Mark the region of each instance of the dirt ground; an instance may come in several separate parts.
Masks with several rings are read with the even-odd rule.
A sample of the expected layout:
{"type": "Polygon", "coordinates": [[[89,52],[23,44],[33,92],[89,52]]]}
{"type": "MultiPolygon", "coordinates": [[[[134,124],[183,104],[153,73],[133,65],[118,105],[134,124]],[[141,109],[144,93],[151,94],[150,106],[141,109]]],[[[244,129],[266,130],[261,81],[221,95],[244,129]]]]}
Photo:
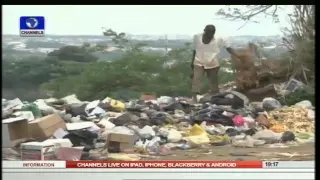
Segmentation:
{"type": "MultiPolygon", "coordinates": [[[[302,161],[315,160],[315,143],[308,143],[297,146],[293,146],[286,148],[270,148],[266,147],[244,148],[236,148],[229,145],[221,146],[212,146],[199,149],[185,150],[171,150],[170,154],[163,156],[159,156],[156,160],[270,160],[297,161],[302,161]]],[[[19,160],[20,156],[18,152],[10,148],[2,148],[2,160],[19,160]]]]}
{"type": "Polygon", "coordinates": [[[269,148],[265,147],[247,148],[237,148],[229,146],[214,146],[210,148],[201,149],[185,150],[180,150],[172,151],[171,155],[163,156],[159,159],[164,160],[272,160],[295,161],[306,161],[315,159],[315,143],[304,144],[299,146],[295,146],[287,148],[269,148]]]}

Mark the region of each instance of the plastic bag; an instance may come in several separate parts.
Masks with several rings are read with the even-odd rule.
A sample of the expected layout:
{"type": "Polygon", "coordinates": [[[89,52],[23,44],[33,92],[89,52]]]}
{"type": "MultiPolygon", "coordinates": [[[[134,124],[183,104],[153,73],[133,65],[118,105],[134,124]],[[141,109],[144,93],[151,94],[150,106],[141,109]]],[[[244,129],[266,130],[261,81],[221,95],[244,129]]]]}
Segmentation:
{"type": "Polygon", "coordinates": [[[205,144],[209,144],[210,142],[210,140],[206,133],[202,133],[204,134],[194,136],[190,136],[185,139],[187,140],[189,145],[193,148],[196,148],[200,146],[205,144]]]}
{"type": "Polygon", "coordinates": [[[71,94],[73,95],[69,95],[61,99],[63,101],[67,104],[78,104],[82,103],[77,97],[75,94],[71,94]]]}
{"type": "Polygon", "coordinates": [[[139,135],[144,138],[154,137],[155,136],[155,132],[152,127],[147,125],[148,126],[144,126],[140,131],[139,129],[139,135]]]}
{"type": "Polygon", "coordinates": [[[238,126],[243,126],[245,124],[245,120],[242,116],[238,115],[237,115],[232,119],[234,124],[234,125],[240,127],[238,126]]]}
{"type": "Polygon", "coordinates": [[[170,129],[168,132],[168,136],[167,138],[169,142],[174,142],[172,143],[179,142],[182,138],[182,136],[180,132],[174,129],[170,129]]]}
{"type": "Polygon", "coordinates": [[[257,133],[252,136],[255,140],[256,139],[270,141],[271,141],[271,142],[280,140],[281,136],[281,134],[280,133],[276,133],[271,130],[262,130],[257,132],[255,132],[257,133]]]}
{"type": "Polygon", "coordinates": [[[161,96],[161,97],[157,99],[157,102],[160,104],[170,104],[174,102],[174,99],[172,97],[166,96],[161,96]]]}
{"type": "Polygon", "coordinates": [[[114,108],[116,111],[120,111],[120,112],[125,110],[125,106],[126,106],[123,102],[113,99],[112,99],[108,97],[106,98],[101,102],[106,103],[107,103],[111,105],[113,109],[114,108]]]}
{"type": "Polygon", "coordinates": [[[273,98],[269,97],[268,98],[264,98],[262,102],[262,106],[264,110],[269,111],[280,108],[282,107],[281,103],[277,100],[273,98]]]}
{"type": "Polygon", "coordinates": [[[22,107],[21,110],[22,111],[31,111],[33,114],[35,118],[37,118],[42,117],[41,112],[37,105],[33,103],[29,104],[28,104],[22,107]]]}
{"type": "Polygon", "coordinates": [[[313,109],[312,103],[310,101],[306,100],[302,101],[301,101],[295,104],[294,106],[296,106],[308,109],[313,109]]]}
{"type": "Polygon", "coordinates": [[[47,105],[45,101],[46,100],[40,99],[37,100],[33,103],[36,104],[41,111],[46,115],[52,114],[58,111],[56,110],[52,107],[47,105]]]}
{"type": "Polygon", "coordinates": [[[196,124],[184,135],[189,136],[196,136],[204,134],[207,134],[205,130],[200,126],[197,124],[196,124]]]}

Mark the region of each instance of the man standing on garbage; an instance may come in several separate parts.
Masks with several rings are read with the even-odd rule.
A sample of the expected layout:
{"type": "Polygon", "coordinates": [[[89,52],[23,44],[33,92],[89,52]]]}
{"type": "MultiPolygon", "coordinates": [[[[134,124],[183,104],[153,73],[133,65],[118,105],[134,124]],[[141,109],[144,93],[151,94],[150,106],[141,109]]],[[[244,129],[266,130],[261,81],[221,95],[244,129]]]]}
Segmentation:
{"type": "Polygon", "coordinates": [[[194,46],[193,57],[191,67],[193,71],[192,80],[192,90],[191,88],[193,102],[197,102],[197,96],[200,92],[202,86],[203,80],[204,75],[206,75],[209,81],[210,91],[208,92],[212,95],[219,92],[218,85],[218,72],[220,68],[220,65],[218,60],[219,56],[221,47],[227,48],[225,43],[222,39],[218,39],[215,35],[216,29],[214,25],[207,25],[204,30],[204,32],[200,34],[196,34],[193,39],[194,46]]]}

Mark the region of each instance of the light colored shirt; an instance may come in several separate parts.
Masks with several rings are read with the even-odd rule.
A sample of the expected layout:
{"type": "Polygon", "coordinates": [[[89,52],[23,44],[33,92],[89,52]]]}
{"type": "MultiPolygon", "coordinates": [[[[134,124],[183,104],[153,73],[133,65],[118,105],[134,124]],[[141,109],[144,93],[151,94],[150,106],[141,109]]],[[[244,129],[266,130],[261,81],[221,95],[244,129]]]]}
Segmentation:
{"type": "Polygon", "coordinates": [[[194,65],[199,66],[203,66],[205,70],[206,69],[210,69],[215,68],[220,66],[219,61],[220,48],[227,46],[227,42],[226,40],[222,38],[218,38],[214,37],[211,41],[210,43],[206,44],[203,43],[202,40],[203,33],[199,34],[196,34],[193,39],[194,48],[196,52],[195,58],[194,61],[194,65]]]}

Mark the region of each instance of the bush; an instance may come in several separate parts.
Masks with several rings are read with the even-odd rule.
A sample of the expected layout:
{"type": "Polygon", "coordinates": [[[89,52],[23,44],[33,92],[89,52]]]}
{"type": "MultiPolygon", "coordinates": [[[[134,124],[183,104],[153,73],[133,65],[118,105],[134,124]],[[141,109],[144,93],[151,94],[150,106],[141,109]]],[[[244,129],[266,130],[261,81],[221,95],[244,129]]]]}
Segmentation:
{"type": "Polygon", "coordinates": [[[308,87],[310,88],[299,89],[294,92],[291,93],[278,99],[281,103],[283,105],[285,105],[290,106],[295,104],[299,102],[305,100],[309,100],[314,106],[315,104],[315,92],[314,88],[308,87]]]}
{"type": "MultiPolygon", "coordinates": [[[[8,92],[12,91],[15,96],[20,98],[29,100],[42,97],[39,93],[33,93],[31,98],[25,91],[36,92],[40,89],[43,95],[49,92],[58,98],[66,95],[76,93],[81,100],[89,100],[100,99],[109,96],[122,99],[137,98],[141,92],[153,92],[158,95],[181,96],[189,96],[191,81],[190,77],[191,71],[190,65],[191,61],[191,54],[190,48],[174,49],[171,55],[166,56],[146,53],[137,48],[133,48],[125,53],[122,58],[112,61],[105,61],[93,62],[89,60],[81,61],[72,59],[66,60],[58,57],[62,55],[57,52],[51,54],[46,59],[24,59],[17,61],[8,60],[4,62],[5,70],[3,76],[4,77],[3,86],[8,92]],[[55,53],[60,55],[54,55],[55,53]]],[[[225,83],[233,79],[233,74],[221,70],[219,74],[220,83],[225,83]]],[[[81,55],[80,48],[60,48],[64,53],[67,49],[81,55]]],[[[68,51],[68,57],[73,57],[72,53],[68,51]]],[[[228,66],[222,63],[222,66],[228,66]]],[[[87,53],[85,49],[82,50],[87,53]]]]}

